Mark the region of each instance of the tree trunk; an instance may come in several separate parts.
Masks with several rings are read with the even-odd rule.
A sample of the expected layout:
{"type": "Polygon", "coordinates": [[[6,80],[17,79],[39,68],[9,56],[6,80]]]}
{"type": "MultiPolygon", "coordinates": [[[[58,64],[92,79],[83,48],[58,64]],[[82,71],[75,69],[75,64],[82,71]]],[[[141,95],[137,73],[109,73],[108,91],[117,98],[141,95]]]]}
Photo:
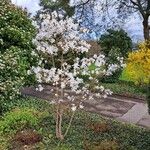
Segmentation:
{"type": "Polygon", "coordinates": [[[144,17],[143,22],[143,28],[144,38],[145,40],[149,40],[150,35],[149,34],[149,27],[148,20],[149,16],[145,16],[147,17],[144,17]]]}
{"type": "Polygon", "coordinates": [[[59,130],[59,136],[60,140],[63,140],[64,138],[64,136],[62,132],[62,118],[63,114],[62,110],[60,110],[59,119],[59,126],[58,124],[59,128],[58,126],[59,130]]]}
{"type": "Polygon", "coordinates": [[[63,112],[61,109],[60,111],[58,107],[57,109],[56,116],[56,137],[61,140],[65,139],[64,138],[62,131],[62,120],[63,112]]]}

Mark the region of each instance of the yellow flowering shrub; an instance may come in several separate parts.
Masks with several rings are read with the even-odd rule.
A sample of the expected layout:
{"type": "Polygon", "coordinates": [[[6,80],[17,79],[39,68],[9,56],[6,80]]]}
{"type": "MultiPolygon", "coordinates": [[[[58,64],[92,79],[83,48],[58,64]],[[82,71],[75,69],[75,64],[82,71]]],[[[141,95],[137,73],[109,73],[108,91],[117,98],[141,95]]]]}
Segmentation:
{"type": "Polygon", "coordinates": [[[127,65],[124,71],[125,74],[128,79],[128,80],[132,81],[137,84],[149,84],[150,82],[150,41],[146,41],[148,42],[144,42],[139,45],[139,50],[129,53],[127,61],[127,65]]]}

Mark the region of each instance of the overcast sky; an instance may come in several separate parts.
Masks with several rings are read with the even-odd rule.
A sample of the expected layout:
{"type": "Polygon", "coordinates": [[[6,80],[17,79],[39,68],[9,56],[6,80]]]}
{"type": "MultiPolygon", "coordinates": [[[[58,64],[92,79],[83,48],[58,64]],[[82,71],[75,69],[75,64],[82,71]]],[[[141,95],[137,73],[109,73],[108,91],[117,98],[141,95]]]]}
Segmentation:
{"type": "Polygon", "coordinates": [[[31,13],[35,14],[36,11],[40,9],[39,2],[39,0],[12,0],[12,3],[16,4],[24,8],[28,8],[26,9],[31,13]]]}

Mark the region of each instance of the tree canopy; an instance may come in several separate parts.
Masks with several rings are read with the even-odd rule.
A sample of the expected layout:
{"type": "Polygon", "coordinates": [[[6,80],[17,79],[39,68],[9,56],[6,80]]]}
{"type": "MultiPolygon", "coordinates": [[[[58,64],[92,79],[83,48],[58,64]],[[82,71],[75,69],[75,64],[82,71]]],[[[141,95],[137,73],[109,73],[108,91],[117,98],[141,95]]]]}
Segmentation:
{"type": "Polygon", "coordinates": [[[57,1],[49,0],[40,0],[40,5],[43,6],[43,9],[51,9],[51,11],[58,10],[62,9],[63,10],[67,13],[68,16],[72,16],[73,15],[75,11],[75,7],[70,6],[69,3],[70,0],[55,0],[57,1]]]}

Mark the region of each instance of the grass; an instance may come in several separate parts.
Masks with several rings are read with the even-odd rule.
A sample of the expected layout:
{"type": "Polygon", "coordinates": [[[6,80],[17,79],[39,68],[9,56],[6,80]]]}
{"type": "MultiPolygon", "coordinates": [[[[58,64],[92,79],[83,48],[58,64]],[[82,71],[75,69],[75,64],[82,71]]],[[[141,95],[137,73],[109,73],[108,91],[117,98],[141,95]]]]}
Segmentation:
{"type": "MultiPolygon", "coordinates": [[[[15,107],[20,108],[30,108],[34,107],[39,112],[45,111],[49,112],[49,115],[45,116],[40,123],[38,127],[34,128],[42,137],[42,141],[38,143],[31,145],[26,145],[26,148],[33,150],[149,150],[150,140],[150,130],[141,128],[136,126],[132,126],[109,119],[104,118],[98,115],[82,111],[77,112],[73,121],[73,123],[68,135],[63,142],[56,139],[55,134],[55,121],[53,111],[53,106],[48,103],[44,101],[31,98],[27,99],[17,100],[17,106],[16,102],[12,103],[10,110],[15,107]]],[[[7,146],[9,149],[13,149],[12,139],[14,138],[14,134],[8,133],[6,135],[4,134],[0,136],[0,142],[2,143],[0,149],[5,150],[7,146]],[[5,147],[5,149],[2,149],[2,146],[5,147]]],[[[70,112],[66,112],[63,119],[63,127],[66,128],[69,121],[70,112]]],[[[22,149],[24,145],[18,145],[18,149],[22,149]]]]}
{"type": "Polygon", "coordinates": [[[102,83],[103,86],[113,91],[114,94],[119,94],[121,95],[134,97],[139,98],[144,98],[145,100],[146,96],[146,90],[142,87],[137,86],[128,82],[124,82],[120,81],[121,82],[111,83],[102,83]]]}
{"type": "Polygon", "coordinates": [[[131,80],[126,73],[124,69],[119,77],[119,79],[115,80],[114,80],[110,78],[110,81],[112,80],[113,82],[106,82],[102,83],[103,85],[104,86],[109,89],[113,91],[114,94],[118,94],[120,95],[132,97],[145,99],[146,97],[147,92],[146,91],[146,87],[143,85],[144,86],[140,85],[135,85],[134,81],[131,80]]]}

